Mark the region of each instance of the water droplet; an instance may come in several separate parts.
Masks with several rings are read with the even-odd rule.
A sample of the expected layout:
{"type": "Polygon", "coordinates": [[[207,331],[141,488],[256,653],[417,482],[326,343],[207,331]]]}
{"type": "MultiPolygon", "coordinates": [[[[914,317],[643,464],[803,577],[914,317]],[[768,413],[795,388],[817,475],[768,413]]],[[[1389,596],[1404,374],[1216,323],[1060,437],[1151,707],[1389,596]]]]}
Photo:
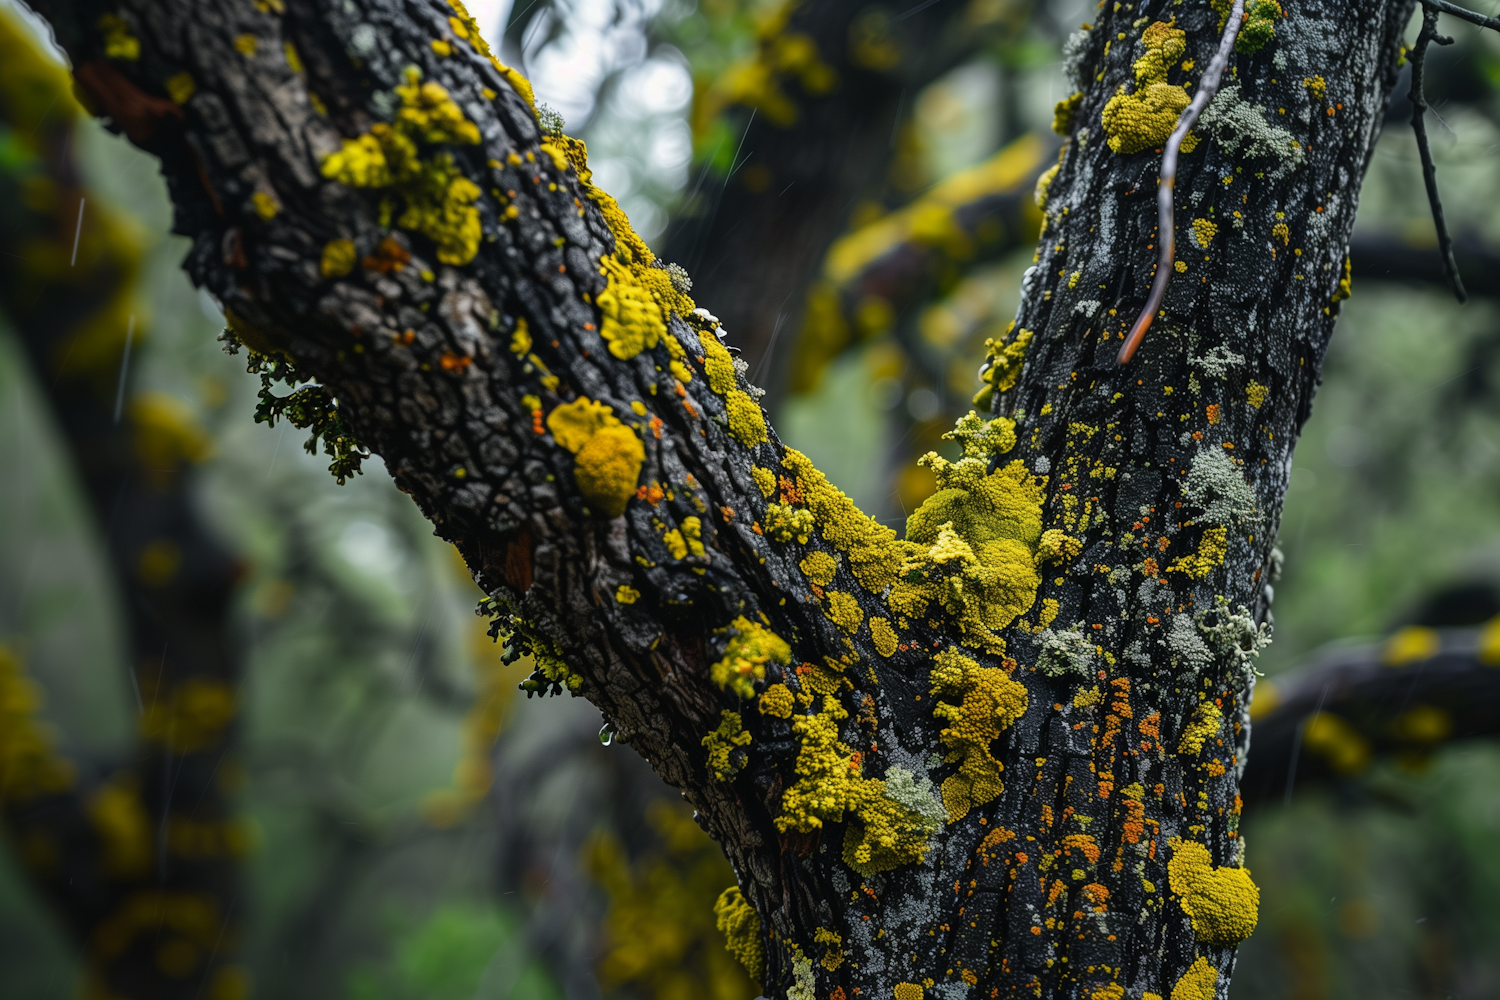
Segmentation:
{"type": "Polygon", "coordinates": [[[611,745],[615,736],[611,723],[605,722],[602,726],[599,732],[599,739],[602,745],[606,747],[611,745]]]}

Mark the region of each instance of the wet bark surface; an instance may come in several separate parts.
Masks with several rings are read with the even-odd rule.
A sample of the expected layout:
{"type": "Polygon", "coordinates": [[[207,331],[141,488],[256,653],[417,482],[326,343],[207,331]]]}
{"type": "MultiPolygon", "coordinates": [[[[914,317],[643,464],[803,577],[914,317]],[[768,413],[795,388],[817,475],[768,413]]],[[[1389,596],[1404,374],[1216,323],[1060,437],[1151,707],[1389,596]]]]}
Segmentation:
{"type": "MultiPolygon", "coordinates": [[[[1394,76],[1408,5],[1310,2],[1290,10],[1260,53],[1235,57],[1226,104],[1178,176],[1180,270],[1141,353],[1124,369],[1113,358],[1152,277],[1156,152],[1113,153],[1099,124],[1105,102],[1133,80],[1144,28],[1173,19],[1199,69],[1218,43],[1217,17],[1207,5],[1116,8],[1069,47],[1084,96],[1046,207],[1048,223],[1009,347],[991,362],[990,424],[968,424],[968,457],[904,543],[865,518],[768,430],[708,322],[665,289],[663,276],[547,135],[504,71],[474,49],[455,10],[431,0],[243,5],[134,0],[114,9],[141,44],[136,60],[108,59],[95,5],[43,3],[87,95],[137,142],[161,156],[183,231],[195,240],[187,270],[223,303],[241,340],[327,387],[343,419],[465,558],[514,641],[535,651],[554,682],[572,685],[686,798],[729,856],[759,917],[768,996],[814,996],[1223,996],[1247,918],[1235,787],[1250,737],[1246,712],[1286,471],[1330,334],[1357,193],[1394,76]],[[467,177],[478,195],[443,202],[450,228],[405,215],[426,196],[415,187],[351,185],[323,176],[331,154],[422,107],[412,65],[474,126],[410,132],[426,176],[467,177]],[[584,454],[605,431],[570,449],[555,414],[601,403],[643,448],[635,493],[612,518],[584,454]],[[660,338],[604,340],[621,299],[647,286],[672,307],[660,338]],[[860,861],[850,848],[894,815],[899,864],[860,861]],[[763,673],[731,670],[756,641],[763,673]],[[735,724],[751,737],[714,760],[735,724]],[[931,837],[914,834],[937,806],[931,837]]],[[[1197,79],[1180,54],[1165,71],[1169,86],[1197,79]]]]}

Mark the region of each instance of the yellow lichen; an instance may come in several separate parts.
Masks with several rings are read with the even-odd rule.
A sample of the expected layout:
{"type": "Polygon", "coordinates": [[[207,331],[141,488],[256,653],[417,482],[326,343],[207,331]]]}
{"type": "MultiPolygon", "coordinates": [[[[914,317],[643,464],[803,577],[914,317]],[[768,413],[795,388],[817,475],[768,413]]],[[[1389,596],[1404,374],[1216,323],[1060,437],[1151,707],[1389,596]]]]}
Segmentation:
{"type": "Polygon", "coordinates": [[[1167,84],[1167,73],[1182,57],[1186,50],[1186,32],[1158,20],[1147,26],[1140,39],[1147,50],[1133,65],[1136,87],[1133,93],[1119,93],[1110,99],[1102,112],[1102,124],[1111,150],[1117,153],[1135,153],[1165,144],[1190,100],[1183,86],[1167,84]]]}
{"type": "Polygon", "coordinates": [[[393,88],[401,103],[392,123],[376,123],[368,132],[353,139],[344,139],[340,150],[327,156],[320,167],[324,177],[356,188],[392,189],[404,199],[405,209],[395,222],[398,226],[422,233],[436,244],[439,262],[456,265],[467,264],[476,255],[482,234],[476,202],[481,195],[479,187],[461,173],[450,155],[440,153],[424,161],[419,154],[419,144],[479,144],[479,128],[467,119],[444,87],[434,82],[420,83],[420,72],[409,67],[405,84],[393,88]]]}
{"type": "Polygon", "coordinates": [[[1037,552],[1042,538],[1042,487],[1019,460],[987,473],[991,454],[1006,451],[1014,441],[1014,424],[1006,417],[984,422],[971,411],[947,437],[962,441],[965,457],[952,463],[931,452],[921,460],[935,473],[938,489],[908,518],[907,539],[898,546],[904,557],[901,578],[893,585],[889,599],[893,609],[906,616],[923,615],[934,603],[958,623],[965,640],[993,652],[1004,652],[1004,642],[998,633],[1032,606],[1040,580],[1037,569],[1037,552]]]}
{"type": "Polygon", "coordinates": [[[902,982],[894,985],[893,992],[895,1000],[923,1000],[925,994],[924,988],[921,984],[906,982],[902,982]]]}
{"type": "Polygon", "coordinates": [[[1191,228],[1195,243],[1202,249],[1207,249],[1216,235],[1218,227],[1212,220],[1205,218],[1192,219],[1191,228]]]}
{"type": "Polygon", "coordinates": [[[713,906],[718,929],[725,936],[726,948],[744,967],[758,985],[762,982],[764,967],[764,948],[760,918],[752,906],[745,900],[738,886],[731,886],[723,891],[713,906]]]}
{"type": "Polygon", "coordinates": [[[547,418],[546,424],[557,443],[575,455],[575,478],[581,495],[590,508],[609,518],[621,517],[635,490],[645,455],[644,446],[635,432],[615,418],[611,407],[581,396],[574,401],[557,406],[547,418]]]}
{"type": "Polygon", "coordinates": [[[766,536],[783,543],[789,543],[794,540],[800,544],[807,544],[814,529],[816,520],[812,511],[778,503],[772,503],[767,506],[764,518],[765,523],[763,529],[766,536]]]}
{"type": "Polygon", "coordinates": [[[1206,741],[1216,735],[1222,723],[1223,714],[1220,708],[1212,701],[1203,701],[1198,704],[1189,723],[1182,733],[1178,747],[1178,753],[1196,755],[1201,752],[1206,741]]]}
{"type": "Polygon", "coordinates": [[[791,717],[795,707],[795,700],[790,690],[785,684],[777,683],[767,687],[758,700],[758,708],[761,713],[784,719],[791,717]]]}
{"type": "Polygon", "coordinates": [[[814,585],[822,587],[827,586],[832,580],[838,566],[837,558],[825,552],[819,551],[810,552],[798,565],[801,570],[814,585]]]}
{"type": "Polygon", "coordinates": [[[320,269],[323,278],[338,278],[348,275],[353,269],[358,260],[358,254],[354,243],[349,239],[338,238],[326,242],[321,254],[320,269]]]}
{"type": "Polygon", "coordinates": [[[981,377],[986,384],[973,399],[973,404],[981,411],[989,411],[994,393],[1007,391],[1014,387],[1021,373],[1027,349],[1034,335],[1034,330],[1020,329],[1008,340],[986,339],[987,356],[981,377]]]}
{"type": "Polygon", "coordinates": [[[1252,380],[1246,385],[1246,402],[1254,409],[1259,409],[1264,403],[1269,393],[1269,387],[1252,380]]]}
{"type": "Polygon", "coordinates": [[[1171,852],[1168,868],[1170,886],[1184,912],[1190,917],[1197,940],[1210,944],[1232,947],[1249,937],[1255,928],[1258,918],[1259,891],[1247,869],[1235,867],[1215,867],[1206,845],[1174,837],[1169,840],[1171,852]]]}
{"type": "Polygon", "coordinates": [[[760,405],[745,392],[737,389],[731,391],[726,399],[727,416],[730,433],[746,447],[752,447],[769,441],[767,426],[760,405]]]}
{"type": "Polygon", "coordinates": [[[941,789],[950,824],[964,817],[971,808],[987,803],[1003,792],[1002,765],[991,753],[991,744],[1004,730],[1021,718],[1028,706],[1027,690],[999,668],[984,668],[952,646],[934,657],[930,693],[946,700],[938,701],[932,715],[946,723],[940,734],[946,763],[959,763],[959,771],[944,780],[941,789]]]}
{"type": "Polygon", "coordinates": [[[768,469],[758,466],[751,466],[751,477],[764,498],[769,498],[776,493],[776,475],[768,469]]]}
{"type": "Polygon", "coordinates": [[[718,781],[730,781],[745,765],[744,755],[736,757],[733,751],[749,746],[752,741],[752,735],[744,730],[741,717],[736,711],[723,710],[719,725],[701,740],[701,745],[708,749],[708,766],[718,781]]]}
{"type": "Polygon", "coordinates": [[[643,351],[655,348],[667,331],[659,306],[648,290],[637,281],[629,267],[607,254],[601,261],[600,270],[607,280],[607,287],[599,293],[596,300],[602,317],[601,334],[608,343],[610,353],[619,359],[628,360],[643,351]]]}
{"type": "Polygon", "coordinates": [[[765,666],[769,661],[784,666],[790,664],[791,648],[787,642],[770,630],[742,615],[734,619],[728,628],[732,633],[722,658],[711,665],[710,672],[711,679],[720,689],[733,690],[740,698],[749,699],[755,697],[754,682],[765,678],[765,666]]]}
{"type": "Polygon", "coordinates": [[[164,82],[169,98],[178,105],[185,105],[191,98],[196,91],[196,82],[190,73],[183,71],[170,77],[164,82]]]}
{"type": "Polygon", "coordinates": [[[119,15],[107,13],[100,16],[96,23],[101,33],[106,58],[127,61],[136,61],[140,58],[141,44],[139,38],[132,35],[126,22],[119,15]]]}
{"type": "Polygon", "coordinates": [[[1199,541],[1195,553],[1177,559],[1168,566],[1169,571],[1182,572],[1194,578],[1202,578],[1208,575],[1217,567],[1222,565],[1227,554],[1227,529],[1223,527],[1215,527],[1205,531],[1199,541]]]}
{"type": "Polygon", "coordinates": [[[641,598],[641,592],[635,588],[627,584],[622,584],[617,588],[615,596],[618,603],[628,605],[633,604],[641,598]]]}
{"type": "MultiPolygon", "coordinates": [[[[782,129],[795,123],[799,116],[798,105],[783,87],[795,80],[808,95],[825,94],[837,86],[838,72],[820,57],[815,40],[805,33],[786,30],[788,20],[799,4],[794,0],[768,5],[756,22],[756,52],[728,65],[694,101],[693,126],[695,134],[701,136],[724,110],[735,103],[752,108],[782,129]]],[[[857,32],[851,27],[850,45],[856,54],[870,54],[868,38],[862,46],[856,44],[857,32]]]]}
{"type": "Polygon", "coordinates": [[[1171,990],[1170,1000],[1216,1000],[1219,971],[1203,957],[1198,957],[1171,990]]]}
{"type": "Polygon", "coordinates": [[[1303,746],[1311,753],[1324,760],[1336,774],[1348,776],[1360,773],[1368,767],[1372,756],[1372,747],[1351,723],[1340,716],[1329,712],[1318,712],[1308,719],[1303,729],[1303,746]]]}
{"type": "Polygon", "coordinates": [[[87,804],[87,817],[103,849],[103,868],[117,877],[138,877],[150,871],[155,845],[152,824],[140,795],[139,780],[129,772],[121,772],[97,788],[89,797],[87,804]]]}
{"type": "Polygon", "coordinates": [[[1352,258],[1345,256],[1341,278],[1331,297],[1331,304],[1336,304],[1352,297],[1352,258]]]}
{"type": "Polygon", "coordinates": [[[1385,666],[1398,667],[1430,659],[1441,650],[1441,635],[1437,630],[1424,626],[1408,626],[1394,632],[1386,642],[1381,658],[1385,666]]]}
{"type": "Polygon", "coordinates": [[[899,637],[887,619],[880,617],[872,617],[869,623],[871,635],[877,651],[882,657],[889,657],[895,654],[899,647],[899,637]]]}
{"type": "Polygon", "coordinates": [[[1059,529],[1048,529],[1041,534],[1035,557],[1038,564],[1055,561],[1068,562],[1076,558],[1082,553],[1083,547],[1082,542],[1059,529]]]}
{"type": "Polygon", "coordinates": [[[1054,108],[1054,116],[1052,126],[1054,133],[1063,136],[1068,136],[1071,132],[1075,115],[1083,100],[1084,96],[1080,91],[1075,93],[1057,102],[1054,108]]]}
{"type": "Polygon", "coordinates": [[[191,678],[177,683],[170,691],[152,699],[139,721],[140,734],[147,741],[164,744],[171,752],[180,754],[204,750],[219,745],[226,727],[235,716],[238,702],[233,689],[222,681],[191,678]]]}
{"type": "Polygon", "coordinates": [[[838,590],[828,593],[828,604],[825,610],[825,615],[847,633],[852,635],[857,632],[864,619],[864,613],[858,601],[853,595],[838,590]]]}
{"type": "Polygon", "coordinates": [[[56,753],[52,735],[38,717],[44,702],[42,688],[24,674],[21,661],[8,649],[0,645],[0,804],[23,803],[40,796],[56,794],[69,790],[75,781],[76,770],[73,764],[56,753]]]}
{"type": "Polygon", "coordinates": [[[866,515],[844,494],[830,483],[803,453],[787,448],[782,462],[795,476],[797,488],[814,517],[819,535],[847,558],[851,571],[860,584],[873,593],[879,593],[895,579],[901,564],[902,554],[895,548],[896,532],[866,515]]]}

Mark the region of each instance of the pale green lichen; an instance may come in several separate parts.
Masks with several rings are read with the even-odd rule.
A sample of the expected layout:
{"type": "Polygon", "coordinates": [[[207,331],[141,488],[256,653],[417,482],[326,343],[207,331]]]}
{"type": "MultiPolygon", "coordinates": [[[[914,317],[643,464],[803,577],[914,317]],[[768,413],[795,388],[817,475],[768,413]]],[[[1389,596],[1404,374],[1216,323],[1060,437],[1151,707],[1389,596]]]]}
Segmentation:
{"type": "Polygon", "coordinates": [[[1059,632],[1047,627],[1037,636],[1038,654],[1035,670],[1048,676],[1059,677],[1072,672],[1083,678],[1093,678],[1098,653],[1096,644],[1083,634],[1082,622],[1067,630],[1059,632]]]}
{"type": "Polygon", "coordinates": [[[1222,88],[1201,114],[1197,127],[1211,135],[1226,154],[1273,160],[1276,165],[1266,175],[1276,181],[1301,166],[1305,159],[1305,151],[1290,131],[1270,124],[1261,108],[1241,100],[1241,85],[1236,82],[1222,88]]]}
{"type": "MultiPolygon", "coordinates": [[[[995,394],[1005,392],[1014,387],[1021,373],[1026,352],[1035,332],[1024,328],[1016,332],[1012,338],[997,340],[989,337],[985,342],[987,353],[986,361],[980,370],[980,378],[986,384],[973,399],[973,404],[981,411],[987,411],[991,408],[995,394]]],[[[1044,200],[1046,192],[1041,192],[1044,200]]]]}
{"type": "Polygon", "coordinates": [[[1219,446],[1203,447],[1195,455],[1187,477],[1183,480],[1180,487],[1186,500],[1202,512],[1194,516],[1195,522],[1218,526],[1237,527],[1258,522],[1257,501],[1254,491],[1235,462],[1219,446]]]}
{"type": "Polygon", "coordinates": [[[1112,152],[1129,154],[1163,146],[1190,102],[1185,88],[1167,82],[1167,72],[1181,60],[1186,51],[1186,32],[1158,20],[1147,26],[1141,37],[1145,52],[1133,65],[1136,86],[1133,93],[1118,93],[1107,102],[1102,114],[1102,124],[1112,152]]]}
{"type": "Polygon", "coordinates": [[[708,749],[708,766],[718,781],[730,781],[745,766],[747,755],[743,748],[748,747],[752,741],[752,735],[744,729],[741,717],[737,712],[726,710],[721,712],[720,724],[701,740],[701,745],[708,749]]]}
{"type": "Polygon", "coordinates": [[[959,763],[959,770],[942,781],[942,796],[949,824],[963,818],[973,808],[987,803],[1003,793],[1002,766],[990,749],[1003,730],[1018,721],[1029,706],[1026,689],[999,668],[985,668],[953,647],[934,656],[930,693],[941,698],[932,714],[946,724],[940,733],[945,763],[959,763]]]}
{"type": "Polygon", "coordinates": [[[766,663],[775,663],[785,667],[790,663],[791,651],[789,644],[769,629],[742,615],[733,620],[727,630],[731,633],[722,658],[712,664],[710,670],[710,678],[720,689],[733,690],[740,698],[749,699],[755,697],[754,682],[766,678],[766,663]]]}

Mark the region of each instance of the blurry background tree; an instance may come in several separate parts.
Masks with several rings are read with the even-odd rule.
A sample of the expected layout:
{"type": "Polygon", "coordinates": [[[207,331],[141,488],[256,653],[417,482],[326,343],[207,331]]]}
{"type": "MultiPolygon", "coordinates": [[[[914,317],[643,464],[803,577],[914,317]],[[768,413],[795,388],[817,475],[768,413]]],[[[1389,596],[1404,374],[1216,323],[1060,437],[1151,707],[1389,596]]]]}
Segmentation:
{"type": "MultiPolygon", "coordinates": [[[[0,468],[10,469],[0,520],[0,779],[11,849],[0,872],[0,986],[7,997],[67,997],[93,962],[136,961],[143,983],[180,983],[173,968],[224,968],[208,996],[397,998],[522,997],[746,998],[755,990],[722,948],[709,906],[732,875],[674,797],[632,753],[602,745],[596,711],[579,700],[512,704],[529,664],[504,665],[470,612],[479,592],[381,470],[338,488],[286,432],[249,425],[255,389],[213,342],[223,320],[184,281],[155,165],[78,113],[23,15],[7,10],[0,66],[0,252],[5,253],[0,348],[0,468]],[[192,919],[145,912],[122,952],[101,951],[95,923],[102,900],[130,892],[196,894],[232,917],[232,933],[201,940],[192,919]],[[153,688],[188,650],[212,660],[224,685],[193,712],[211,740],[174,745],[150,702],[153,688]]],[[[1013,315],[1036,224],[1030,189],[1053,155],[1052,104],[1064,94],[1058,51],[1087,5],[976,0],[905,5],[534,0],[475,11],[589,148],[595,173],[666,256],[687,264],[771,395],[780,429],[864,508],[896,524],[932,487],[914,462],[969,404],[982,347],[1013,315]],[[739,247],[778,265],[746,282],[739,247]]],[[[1500,993],[1496,955],[1500,754],[1487,742],[1444,743],[1472,732],[1450,693],[1489,698],[1485,623],[1500,612],[1500,328],[1491,248],[1500,246],[1496,39],[1458,28],[1458,45],[1433,52],[1438,157],[1475,300],[1460,310],[1440,286],[1410,136],[1389,129],[1367,181],[1354,252],[1357,296],[1346,305],[1287,495],[1276,641],[1262,663],[1248,861],[1263,889],[1260,929],[1241,949],[1235,997],[1482,996],[1500,993]],[[1449,693],[1395,682],[1450,671],[1449,693]],[[1325,679],[1358,667],[1375,694],[1325,679]]]]}

